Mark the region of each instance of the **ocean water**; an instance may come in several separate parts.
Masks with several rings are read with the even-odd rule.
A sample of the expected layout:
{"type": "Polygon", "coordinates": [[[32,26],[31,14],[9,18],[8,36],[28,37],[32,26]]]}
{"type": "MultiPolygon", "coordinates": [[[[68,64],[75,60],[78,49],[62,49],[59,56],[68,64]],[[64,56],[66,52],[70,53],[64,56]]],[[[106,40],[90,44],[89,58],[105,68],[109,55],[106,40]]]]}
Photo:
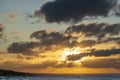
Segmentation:
{"type": "Polygon", "coordinates": [[[115,75],[48,75],[44,76],[46,75],[42,76],[0,76],[0,80],[120,80],[120,75],[116,74],[118,75],[113,74],[115,75]]]}

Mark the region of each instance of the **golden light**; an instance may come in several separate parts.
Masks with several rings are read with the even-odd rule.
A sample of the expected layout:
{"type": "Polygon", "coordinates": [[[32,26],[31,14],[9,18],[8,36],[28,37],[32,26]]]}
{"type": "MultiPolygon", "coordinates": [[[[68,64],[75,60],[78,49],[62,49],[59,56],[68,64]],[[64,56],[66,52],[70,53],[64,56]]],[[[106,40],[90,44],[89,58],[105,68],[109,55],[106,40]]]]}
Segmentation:
{"type": "Polygon", "coordinates": [[[76,54],[80,54],[81,53],[80,48],[76,48],[68,49],[70,48],[65,48],[62,55],[62,60],[66,60],[66,57],[69,55],[76,54]]]}

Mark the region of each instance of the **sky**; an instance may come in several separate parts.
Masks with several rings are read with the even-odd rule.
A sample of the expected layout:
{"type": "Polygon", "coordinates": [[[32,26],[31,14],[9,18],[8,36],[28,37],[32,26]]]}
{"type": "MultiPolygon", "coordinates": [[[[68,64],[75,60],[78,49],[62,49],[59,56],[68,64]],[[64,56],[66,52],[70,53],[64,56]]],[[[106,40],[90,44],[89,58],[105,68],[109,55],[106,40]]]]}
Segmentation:
{"type": "Polygon", "coordinates": [[[120,13],[119,0],[62,0],[8,0],[0,0],[0,69],[4,69],[24,72],[37,73],[43,73],[66,74],[89,74],[110,73],[120,73],[120,21],[120,13]]]}

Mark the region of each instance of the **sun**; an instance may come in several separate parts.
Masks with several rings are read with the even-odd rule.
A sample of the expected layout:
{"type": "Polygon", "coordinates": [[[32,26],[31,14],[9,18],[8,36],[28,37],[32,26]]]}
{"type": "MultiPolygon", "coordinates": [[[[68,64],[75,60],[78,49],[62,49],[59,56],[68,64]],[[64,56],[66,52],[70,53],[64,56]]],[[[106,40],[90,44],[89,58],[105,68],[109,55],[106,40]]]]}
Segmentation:
{"type": "Polygon", "coordinates": [[[78,50],[78,48],[74,49],[66,49],[64,52],[65,56],[66,55],[78,54],[80,53],[78,50]]]}
{"type": "Polygon", "coordinates": [[[70,48],[65,48],[62,54],[62,60],[66,60],[66,57],[69,55],[76,54],[80,54],[81,53],[80,48],[76,48],[68,49],[70,48]]]}

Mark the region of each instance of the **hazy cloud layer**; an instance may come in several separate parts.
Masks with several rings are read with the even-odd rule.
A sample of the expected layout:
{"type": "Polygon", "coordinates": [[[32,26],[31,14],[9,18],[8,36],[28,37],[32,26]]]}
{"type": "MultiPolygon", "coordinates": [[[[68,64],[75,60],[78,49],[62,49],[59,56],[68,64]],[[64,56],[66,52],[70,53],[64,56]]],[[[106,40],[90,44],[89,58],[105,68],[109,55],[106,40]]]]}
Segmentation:
{"type": "Polygon", "coordinates": [[[118,58],[99,58],[97,59],[92,59],[84,60],[82,63],[82,64],[84,67],[93,68],[111,68],[120,69],[120,59],[118,58]]]}
{"type": "Polygon", "coordinates": [[[118,58],[114,58],[106,57],[108,58],[103,57],[103,58],[87,59],[77,63],[75,62],[60,61],[56,60],[47,60],[43,61],[40,63],[31,63],[27,62],[20,60],[22,61],[18,60],[20,61],[8,61],[0,62],[0,68],[3,69],[18,70],[18,71],[21,70],[27,70],[25,71],[32,70],[37,70],[51,68],[66,68],[77,67],[75,68],[79,67],[77,68],[81,67],[96,68],[111,68],[120,69],[120,59],[118,58]]]}
{"type": "Polygon", "coordinates": [[[32,14],[30,17],[39,17],[41,16],[46,18],[44,19],[48,22],[67,22],[72,21],[76,22],[74,21],[79,21],[86,17],[90,17],[103,16],[108,16],[109,13],[115,6],[116,8],[117,0],[96,0],[98,1],[94,0],[56,0],[52,1],[49,1],[43,5],[40,9],[41,10],[36,10],[33,16],[32,14]]]}
{"type": "Polygon", "coordinates": [[[44,61],[43,61],[40,63],[33,64],[28,62],[22,61],[5,61],[1,63],[0,61],[0,68],[3,69],[17,70],[19,71],[20,70],[36,70],[50,68],[66,68],[64,67],[68,68],[72,67],[76,67],[81,66],[76,64],[77,63],[71,62],[62,61],[54,60],[46,60],[44,61]]]}

